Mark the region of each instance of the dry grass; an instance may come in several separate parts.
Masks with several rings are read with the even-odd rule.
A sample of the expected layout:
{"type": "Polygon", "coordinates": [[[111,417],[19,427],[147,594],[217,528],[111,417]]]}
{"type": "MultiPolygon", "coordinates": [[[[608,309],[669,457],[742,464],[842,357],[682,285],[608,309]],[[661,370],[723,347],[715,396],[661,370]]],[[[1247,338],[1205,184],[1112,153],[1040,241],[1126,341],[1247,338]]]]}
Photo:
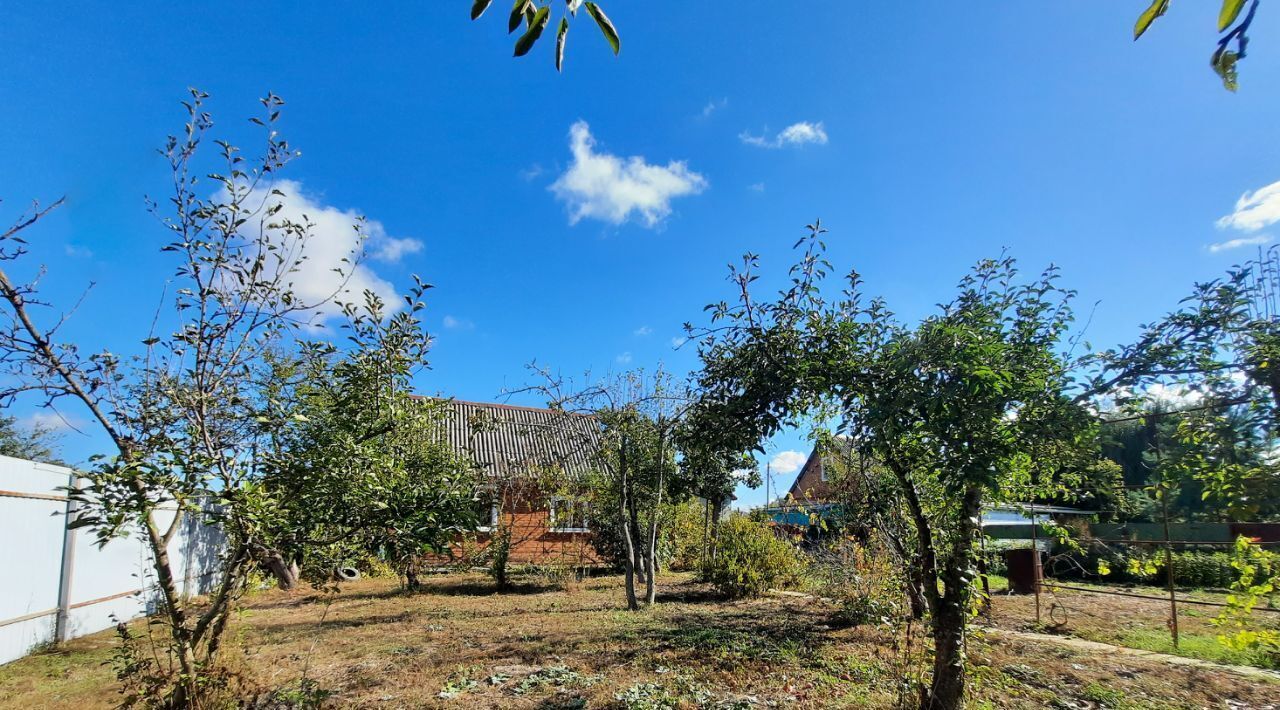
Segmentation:
{"type": "MultiPolygon", "coordinates": [[[[238,663],[264,688],[294,687],[304,673],[330,694],[326,706],[393,708],[440,707],[475,708],[670,707],[891,707],[897,692],[892,633],[876,627],[840,628],[832,622],[834,610],[819,601],[789,597],[726,603],[684,576],[664,578],[659,606],[632,614],[621,609],[620,581],[615,576],[590,579],[569,591],[544,587],[531,580],[508,593],[496,594],[489,579],[475,574],[430,578],[426,592],[402,594],[391,580],[368,580],[353,584],[329,602],[320,594],[264,592],[250,598],[234,632],[245,656],[238,663]]],[[[1035,643],[975,641],[974,681],[977,706],[1027,708],[1222,707],[1228,697],[1243,707],[1261,708],[1280,695],[1280,686],[1217,672],[1172,667],[1144,660],[1107,658],[1035,643]]],[[[0,705],[7,707],[106,708],[116,701],[110,667],[103,666],[113,642],[109,633],[75,641],[59,652],[34,656],[0,668],[0,705]]]]}

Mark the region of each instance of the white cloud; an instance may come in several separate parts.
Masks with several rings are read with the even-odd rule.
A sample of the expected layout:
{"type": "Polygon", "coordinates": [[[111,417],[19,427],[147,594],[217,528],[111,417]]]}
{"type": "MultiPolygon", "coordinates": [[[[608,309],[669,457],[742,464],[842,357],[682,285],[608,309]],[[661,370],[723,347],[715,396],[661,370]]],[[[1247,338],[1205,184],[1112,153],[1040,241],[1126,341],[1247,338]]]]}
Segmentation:
{"type": "Polygon", "coordinates": [[[79,429],[80,421],[73,417],[63,415],[51,409],[45,409],[33,413],[23,418],[22,423],[29,430],[43,430],[57,433],[71,429],[79,429]]]}
{"type": "Polygon", "coordinates": [[[702,108],[701,117],[705,119],[710,117],[713,113],[728,106],[728,102],[728,97],[710,101],[702,108]]]}
{"type": "Polygon", "coordinates": [[[411,238],[396,238],[386,237],[370,243],[368,252],[370,257],[377,260],[390,263],[399,262],[406,254],[415,254],[421,252],[424,244],[419,240],[411,238]]]}
{"type": "Polygon", "coordinates": [[[1261,234],[1254,236],[1237,238],[1218,243],[1214,243],[1207,246],[1208,251],[1212,253],[1236,249],[1242,247],[1260,245],[1270,243],[1274,239],[1269,235],[1261,234]]]}
{"type": "Polygon", "coordinates": [[[527,168],[521,170],[519,174],[522,179],[527,182],[532,181],[541,176],[544,172],[543,167],[539,164],[535,163],[527,168]]]}
{"type": "Polygon", "coordinates": [[[1237,201],[1233,213],[1218,220],[1217,226],[1222,229],[1231,228],[1248,232],[1256,231],[1280,221],[1280,180],[1252,192],[1245,192],[1237,201]]]}
{"type": "Polygon", "coordinates": [[[68,257],[82,259],[92,258],[94,255],[93,251],[88,248],[72,244],[68,244],[64,246],[64,252],[68,257]]]}
{"type": "Polygon", "coordinates": [[[629,351],[618,355],[615,359],[617,363],[622,364],[628,364],[632,362],[632,355],[629,351]]]}
{"type": "Polygon", "coordinates": [[[683,337],[673,337],[670,341],[672,348],[679,348],[687,342],[687,338],[683,337]]]}
{"type": "Polygon", "coordinates": [[[450,315],[445,315],[443,319],[443,326],[448,329],[459,330],[470,330],[474,328],[474,323],[469,320],[460,318],[450,315]]]}
{"type": "Polygon", "coordinates": [[[636,329],[633,334],[638,337],[642,337],[650,335],[653,332],[651,327],[647,326],[642,326],[636,329]]]}
{"type": "Polygon", "coordinates": [[[799,146],[807,144],[825,145],[828,141],[828,136],[825,130],[823,122],[812,123],[803,121],[788,126],[771,139],[765,134],[757,136],[744,131],[739,136],[740,140],[746,144],[758,147],[774,149],[789,146],[799,146]]]}
{"type": "Polygon", "coordinates": [[[765,183],[760,182],[749,185],[747,189],[752,192],[763,193],[765,190],[765,183]]]}
{"type": "Polygon", "coordinates": [[[1184,385],[1167,385],[1156,382],[1145,389],[1144,394],[1149,401],[1160,404],[1169,409],[1177,410],[1200,404],[1204,397],[1202,393],[1191,389],[1184,385]]]}
{"type": "MultiPolygon", "coordinates": [[[[367,289],[381,297],[389,310],[398,310],[401,300],[392,284],[382,278],[365,262],[352,266],[343,262],[362,248],[371,259],[389,263],[422,249],[419,240],[390,237],[381,222],[366,219],[362,226],[366,237],[362,246],[356,228],[361,216],[356,211],[323,204],[317,195],[309,194],[298,181],[280,180],[273,185],[259,187],[248,195],[248,205],[268,208],[278,204],[282,209],[270,218],[274,222],[311,223],[310,235],[305,245],[305,257],[292,277],[293,293],[303,302],[318,303],[336,296],[338,300],[359,300],[367,289]],[[333,271],[343,266],[347,277],[333,271]]],[[[338,315],[341,309],[330,300],[320,308],[322,318],[338,315]]]]}
{"type": "Polygon", "coordinates": [[[690,170],[683,161],[671,161],[665,167],[649,164],[641,155],[624,158],[595,151],[595,141],[586,122],[578,121],[570,128],[570,148],[573,158],[571,165],[549,189],[569,207],[571,225],[585,218],[593,218],[617,225],[627,221],[633,212],[638,214],[646,226],[652,228],[670,214],[672,198],[701,193],[709,184],[703,176],[690,170]]]}
{"type": "Polygon", "coordinates": [[[770,468],[772,473],[785,475],[794,473],[799,470],[804,465],[807,460],[807,455],[801,452],[792,450],[778,452],[770,462],[770,468]]]}

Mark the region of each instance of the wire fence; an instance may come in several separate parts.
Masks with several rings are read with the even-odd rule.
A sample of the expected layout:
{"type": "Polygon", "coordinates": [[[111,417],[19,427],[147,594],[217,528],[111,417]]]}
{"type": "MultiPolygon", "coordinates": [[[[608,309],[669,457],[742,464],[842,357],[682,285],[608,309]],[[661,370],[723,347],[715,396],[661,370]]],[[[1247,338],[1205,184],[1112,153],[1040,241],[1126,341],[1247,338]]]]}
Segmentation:
{"type": "MultiPolygon", "coordinates": [[[[1250,545],[1273,549],[1280,545],[1280,525],[1264,523],[1231,523],[1191,522],[1177,519],[1171,512],[1169,502],[1171,488],[1158,481],[1154,484],[1118,484],[1123,491],[1138,489],[1154,492],[1157,504],[1155,519],[1142,523],[1077,523],[1071,546],[1047,554],[1050,570],[1046,576],[1044,547],[1052,547],[1060,538],[1043,534],[1041,522],[1055,506],[1027,503],[1024,507],[1030,522],[1032,592],[1036,625],[1043,624],[1045,615],[1043,598],[1047,593],[1055,598],[1048,612],[1051,617],[1062,602],[1055,592],[1066,591],[1081,594],[1127,598],[1163,603],[1166,607],[1166,623],[1174,648],[1180,645],[1180,607],[1229,608],[1232,604],[1203,598],[1202,592],[1193,596],[1179,577],[1179,562],[1209,551],[1234,550],[1239,543],[1235,531],[1262,532],[1263,537],[1245,535],[1250,545]],[[1132,556],[1155,564],[1155,580],[1149,572],[1144,577],[1161,584],[1165,593],[1144,593],[1131,587],[1119,588],[1084,586],[1093,575],[1103,584],[1108,584],[1106,573],[1090,571],[1085,565],[1090,556],[1124,558],[1132,556]],[[1192,533],[1219,537],[1224,539],[1198,539],[1192,533]],[[1093,535],[1092,531],[1106,531],[1104,535],[1093,535]],[[1141,537],[1154,531],[1153,537],[1141,537]]],[[[1239,573],[1224,556],[1217,559],[1196,561],[1199,566],[1216,564],[1224,568],[1216,573],[1202,570],[1196,575],[1185,575],[1193,580],[1212,580],[1217,583],[1208,585],[1226,592],[1239,573]]],[[[1117,507],[1089,512],[1102,517],[1117,516],[1124,512],[1117,507]]],[[[1253,611],[1280,615],[1280,607],[1256,606],[1253,611]]],[[[1054,527],[1072,527],[1071,523],[1055,523],[1054,527]]]]}

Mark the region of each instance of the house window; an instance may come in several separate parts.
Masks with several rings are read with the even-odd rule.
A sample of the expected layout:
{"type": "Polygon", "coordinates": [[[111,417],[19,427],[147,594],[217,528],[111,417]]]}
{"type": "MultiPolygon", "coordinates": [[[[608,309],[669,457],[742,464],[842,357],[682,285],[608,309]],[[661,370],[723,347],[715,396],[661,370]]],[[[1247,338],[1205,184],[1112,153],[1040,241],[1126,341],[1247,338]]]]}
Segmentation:
{"type": "Polygon", "coordinates": [[[588,507],[585,502],[565,497],[556,496],[551,499],[550,512],[550,529],[554,532],[585,532],[589,531],[588,518],[588,507]]]}
{"type": "Polygon", "coordinates": [[[497,500],[492,491],[484,491],[473,500],[474,513],[478,522],[477,532],[490,532],[498,526],[500,512],[497,500]]]}

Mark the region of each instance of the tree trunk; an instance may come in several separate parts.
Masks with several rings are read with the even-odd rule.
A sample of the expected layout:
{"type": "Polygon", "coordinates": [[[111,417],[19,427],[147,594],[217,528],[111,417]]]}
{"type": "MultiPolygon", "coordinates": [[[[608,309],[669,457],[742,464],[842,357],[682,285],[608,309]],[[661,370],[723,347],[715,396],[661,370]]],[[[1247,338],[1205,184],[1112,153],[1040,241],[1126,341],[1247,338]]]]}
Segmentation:
{"type": "Polygon", "coordinates": [[[927,696],[922,699],[922,708],[933,710],[959,710],[965,707],[966,683],[966,650],[968,611],[974,563],[974,546],[981,531],[977,521],[981,508],[981,491],[977,486],[971,485],[965,489],[955,538],[949,553],[942,562],[941,579],[944,590],[934,607],[932,626],[935,649],[933,677],[927,696]]]}
{"type": "MultiPolygon", "coordinates": [[[[642,544],[632,544],[628,546],[632,557],[632,565],[639,584],[647,584],[647,576],[645,568],[645,556],[642,544]]],[[[639,535],[643,529],[640,523],[634,490],[627,490],[625,499],[630,528],[633,535],[639,535]]],[[[627,489],[631,488],[628,480],[627,489]]]]}
{"type": "Polygon", "coordinates": [[[283,590],[290,591],[296,589],[300,580],[300,572],[296,561],[287,562],[279,551],[272,550],[267,552],[263,560],[264,567],[275,577],[278,587],[283,590]]]}
{"type": "Polygon", "coordinates": [[[405,567],[406,588],[410,591],[418,591],[420,588],[420,580],[419,580],[416,560],[410,558],[405,567]]]}
{"type": "Polygon", "coordinates": [[[622,535],[626,550],[624,565],[625,586],[627,606],[629,610],[637,610],[639,606],[636,595],[636,565],[636,553],[629,513],[629,474],[627,468],[626,446],[627,442],[624,436],[620,450],[619,464],[620,486],[620,507],[622,535]]]}
{"type": "Polygon", "coordinates": [[[664,437],[660,434],[658,450],[658,474],[654,505],[651,516],[647,547],[648,576],[646,582],[646,603],[652,606],[656,600],[656,577],[658,568],[657,559],[657,540],[663,494],[665,465],[664,456],[664,437]]]}
{"type": "Polygon", "coordinates": [[[711,519],[711,545],[710,556],[713,564],[717,558],[719,525],[724,505],[724,500],[720,499],[712,502],[711,519]]]}
{"type": "Polygon", "coordinates": [[[171,562],[168,553],[168,541],[158,528],[151,516],[152,510],[148,492],[141,481],[135,478],[131,480],[131,486],[138,497],[137,502],[142,511],[147,539],[153,559],[153,567],[163,599],[163,608],[168,620],[175,653],[182,673],[174,697],[179,706],[195,696],[197,691],[198,669],[191,632],[187,624],[187,617],[176,588],[171,562]]]}
{"type": "Polygon", "coordinates": [[[909,564],[904,582],[906,595],[908,600],[912,619],[919,620],[924,619],[927,608],[923,590],[925,582],[922,570],[919,565],[909,564]]]}
{"type": "Polygon", "coordinates": [[[966,682],[965,661],[965,638],[966,612],[955,599],[944,598],[942,612],[933,618],[933,634],[935,651],[932,681],[927,695],[921,703],[922,710],[961,710],[965,705],[966,682]]]}
{"type": "Polygon", "coordinates": [[[636,594],[636,574],[634,545],[629,522],[624,515],[622,523],[622,530],[627,552],[624,562],[624,572],[627,609],[636,611],[639,607],[636,594]]]}

